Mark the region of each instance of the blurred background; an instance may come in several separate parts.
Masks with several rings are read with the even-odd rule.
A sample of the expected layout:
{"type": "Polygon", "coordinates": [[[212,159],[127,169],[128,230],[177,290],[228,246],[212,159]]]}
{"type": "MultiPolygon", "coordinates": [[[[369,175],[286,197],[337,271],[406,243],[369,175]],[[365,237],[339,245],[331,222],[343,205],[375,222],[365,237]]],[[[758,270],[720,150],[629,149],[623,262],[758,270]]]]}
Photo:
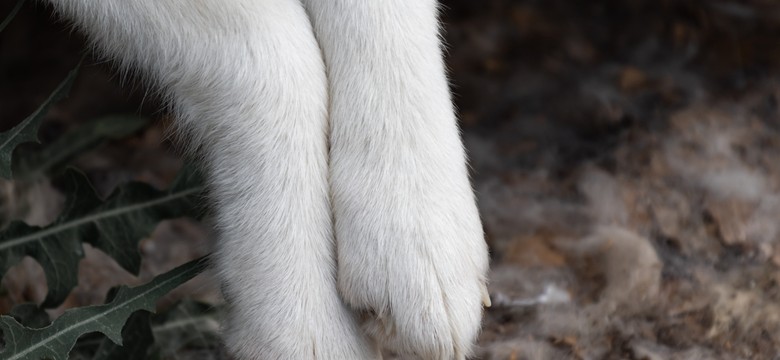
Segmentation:
{"type": "MultiPolygon", "coordinates": [[[[448,63],[492,260],[490,291],[494,306],[487,311],[478,357],[486,359],[776,359],[780,350],[780,6],[776,0],[502,0],[445,0],[443,14],[448,63]]],[[[164,189],[183,165],[174,144],[165,136],[171,121],[159,98],[136,79],[122,76],[90,53],[68,99],[54,105],[41,126],[40,137],[44,143],[55,141],[66,131],[91,120],[113,114],[152,119],[147,126],[124,138],[111,140],[73,160],[104,196],[121,183],[136,179],[164,189]]],[[[33,111],[85,53],[84,39],[42,5],[30,0],[0,37],[0,131],[5,131],[33,111]]],[[[211,240],[206,225],[186,218],[163,222],[140,246],[144,257],[140,278],[130,275],[108,257],[90,247],[79,268],[80,285],[52,315],[70,307],[101,303],[110,287],[120,283],[136,284],[206,252],[211,240]]],[[[159,324],[154,333],[168,336],[164,353],[167,358],[223,358],[214,337],[221,300],[207,273],[173,294],[164,306],[191,315],[195,320],[178,330],[159,324]],[[184,296],[196,299],[202,307],[173,305],[184,296]]],[[[24,188],[9,182],[2,183],[2,216],[44,225],[57,216],[64,200],[55,180],[24,188]]],[[[46,293],[42,270],[29,258],[5,275],[0,294],[0,314],[21,302],[42,300],[46,293]]],[[[8,14],[14,2],[0,3],[0,14],[8,14]]]]}

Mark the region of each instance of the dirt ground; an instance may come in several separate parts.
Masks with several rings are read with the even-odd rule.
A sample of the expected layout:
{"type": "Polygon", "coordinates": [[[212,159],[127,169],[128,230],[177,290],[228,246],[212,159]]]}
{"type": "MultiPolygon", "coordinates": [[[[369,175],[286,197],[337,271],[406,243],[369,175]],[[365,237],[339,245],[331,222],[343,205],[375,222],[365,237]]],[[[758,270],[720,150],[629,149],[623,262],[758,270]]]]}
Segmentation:
{"type": "MultiPolygon", "coordinates": [[[[477,357],[481,359],[780,359],[780,4],[773,0],[619,0],[578,2],[563,0],[443,0],[449,66],[492,260],[490,291],[494,306],[487,310],[477,357]]],[[[173,146],[163,135],[169,121],[159,102],[130,79],[116,78],[110,66],[90,59],[70,99],[54,108],[41,131],[44,140],[97,115],[134,112],[155,118],[154,125],[130,139],[114,141],[76,161],[104,193],[125,180],[141,180],[165,187],[182,164],[173,146]]],[[[30,112],[79,59],[84,41],[53,20],[44,7],[28,4],[17,20],[0,37],[0,127],[7,128],[30,112]]],[[[166,222],[140,246],[145,256],[142,280],[206,252],[211,239],[205,225],[184,219],[166,222]]],[[[81,266],[82,282],[64,306],[100,303],[109,287],[119,282],[139,282],[94,249],[81,266]]],[[[29,260],[3,279],[6,292],[0,299],[0,312],[21,301],[40,300],[45,294],[38,265],[29,260]]],[[[25,218],[43,222],[55,213],[59,199],[54,190],[41,190],[35,200],[42,211],[24,213],[25,218]]],[[[214,305],[222,301],[207,275],[179,292],[214,305]]],[[[219,349],[196,352],[175,348],[169,358],[222,358],[219,349]]]]}

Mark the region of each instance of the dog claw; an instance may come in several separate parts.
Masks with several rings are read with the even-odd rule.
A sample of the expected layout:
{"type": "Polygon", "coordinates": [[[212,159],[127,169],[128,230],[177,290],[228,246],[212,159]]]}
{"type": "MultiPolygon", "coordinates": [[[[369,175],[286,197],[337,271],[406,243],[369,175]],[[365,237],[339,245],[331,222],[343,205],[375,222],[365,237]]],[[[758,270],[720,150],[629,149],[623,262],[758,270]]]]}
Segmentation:
{"type": "Polygon", "coordinates": [[[489,308],[493,305],[492,304],[489,293],[486,286],[484,284],[482,287],[482,303],[485,308],[489,308]]]}

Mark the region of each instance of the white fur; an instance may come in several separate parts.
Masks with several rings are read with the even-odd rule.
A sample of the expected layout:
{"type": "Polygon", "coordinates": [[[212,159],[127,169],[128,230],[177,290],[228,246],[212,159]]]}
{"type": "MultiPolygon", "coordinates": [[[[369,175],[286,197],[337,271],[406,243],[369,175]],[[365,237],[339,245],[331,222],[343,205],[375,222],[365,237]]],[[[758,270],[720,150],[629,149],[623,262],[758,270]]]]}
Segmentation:
{"type": "Polygon", "coordinates": [[[468,354],[479,329],[487,260],[487,251],[465,163],[465,157],[455,120],[439,46],[436,2],[432,0],[369,1],[363,0],[304,0],[325,58],[329,80],[331,131],[330,175],[338,253],[338,281],[341,294],[348,303],[359,310],[369,310],[374,314],[366,326],[378,341],[400,352],[415,354],[425,359],[451,359],[468,354]]]}
{"type": "Polygon", "coordinates": [[[220,238],[215,259],[231,309],[224,336],[229,350],[242,359],[379,359],[377,344],[388,346],[406,356],[427,359],[463,358],[469,353],[481,321],[487,254],[448,90],[438,37],[435,1],[303,0],[46,0],[85,31],[98,49],[127,69],[139,69],[167,95],[192,146],[200,149],[208,175],[220,238]]]}

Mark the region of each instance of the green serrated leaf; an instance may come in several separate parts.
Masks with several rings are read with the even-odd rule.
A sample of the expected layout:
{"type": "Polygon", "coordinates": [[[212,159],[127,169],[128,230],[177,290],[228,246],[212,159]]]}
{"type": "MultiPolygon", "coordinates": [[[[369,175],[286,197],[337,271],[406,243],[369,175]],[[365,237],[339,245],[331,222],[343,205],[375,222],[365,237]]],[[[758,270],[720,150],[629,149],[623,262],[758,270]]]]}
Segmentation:
{"type": "Polygon", "coordinates": [[[16,4],[9,14],[6,17],[0,24],[0,32],[4,30],[6,26],[10,23],[17,14],[22,7],[23,3],[24,5],[25,0],[18,0],[16,4]]]}
{"type": "Polygon", "coordinates": [[[4,273],[25,256],[30,256],[37,260],[44,269],[49,291],[42,307],[58,306],[77,283],[78,264],[83,255],[82,242],[87,242],[114,258],[124,269],[137,274],[140,264],[140,256],[137,249],[138,241],[149,234],[161,220],[196,214],[196,200],[202,189],[199,178],[189,171],[183,171],[168,191],[159,191],[144,183],[131,183],[121,186],[104,201],[100,201],[85,176],[77,171],[70,170],[65,173],[67,198],[63,212],[54,223],[45,227],[30,226],[21,222],[12,222],[0,236],[0,275],[4,273]]]}
{"type": "Polygon", "coordinates": [[[146,312],[136,312],[131,316],[124,326],[122,333],[122,345],[116,344],[107,338],[103,339],[91,360],[126,360],[147,359],[147,354],[149,349],[154,342],[150,320],[150,314],[146,312]]]}
{"type": "Polygon", "coordinates": [[[139,310],[154,312],[156,301],[161,297],[206,269],[207,259],[200,258],[156,277],[149,283],[133,288],[122,287],[111,302],[103,305],[84,307],[67,311],[50,325],[40,329],[26,328],[10,316],[0,316],[0,328],[3,332],[6,345],[4,350],[0,352],[0,358],[7,360],[33,360],[44,359],[65,360],[79,337],[84,334],[96,332],[104,334],[116,344],[122,344],[122,329],[129,316],[139,310]]]}
{"type": "Polygon", "coordinates": [[[64,97],[69,92],[78,72],[80,66],[80,62],[57,87],[51,95],[30,115],[20,123],[6,132],[0,134],[0,176],[7,179],[12,178],[12,156],[15,149],[19,144],[29,142],[38,142],[37,134],[41,120],[48,110],[51,105],[64,97]]]}
{"type": "Polygon", "coordinates": [[[68,132],[54,142],[43,148],[26,154],[18,154],[14,158],[14,176],[17,181],[32,181],[60,169],[68,162],[80,154],[97,146],[107,139],[118,139],[129,135],[144,127],[148,122],[147,118],[132,115],[122,116],[115,115],[99,118],[82,125],[68,132]]]}

